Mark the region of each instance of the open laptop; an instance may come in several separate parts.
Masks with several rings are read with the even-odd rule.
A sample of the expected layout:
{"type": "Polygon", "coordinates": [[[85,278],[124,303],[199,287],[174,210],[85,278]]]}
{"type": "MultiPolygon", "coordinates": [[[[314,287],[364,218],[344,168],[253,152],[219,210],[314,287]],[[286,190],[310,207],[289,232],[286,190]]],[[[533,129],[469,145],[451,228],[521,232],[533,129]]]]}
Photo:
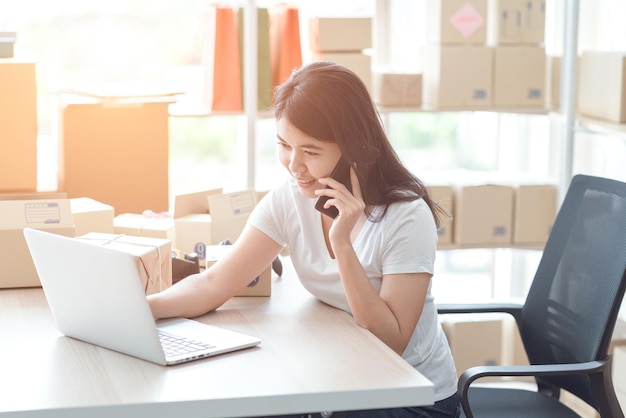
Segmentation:
{"type": "Polygon", "coordinates": [[[25,227],[24,235],[55,322],[61,334],[162,365],[175,364],[255,346],[260,343],[260,339],[237,332],[187,319],[179,318],[155,321],[146,298],[135,257],[128,253],[63,236],[25,227]],[[179,344],[192,345],[185,349],[178,347],[175,354],[167,354],[162,343],[172,345],[164,340],[176,339],[179,344]]]}

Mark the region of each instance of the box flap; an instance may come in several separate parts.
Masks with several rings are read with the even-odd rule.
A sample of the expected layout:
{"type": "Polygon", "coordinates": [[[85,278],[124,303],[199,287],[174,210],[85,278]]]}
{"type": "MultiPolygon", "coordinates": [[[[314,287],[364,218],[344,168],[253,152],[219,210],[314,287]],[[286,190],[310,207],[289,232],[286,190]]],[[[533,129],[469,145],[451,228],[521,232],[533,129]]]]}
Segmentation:
{"type": "Polygon", "coordinates": [[[70,203],[68,199],[36,199],[34,200],[10,200],[0,201],[0,228],[5,229],[20,229],[27,227],[36,229],[47,228],[62,228],[73,227],[73,217],[71,211],[70,203]]]}
{"type": "Polygon", "coordinates": [[[175,197],[174,218],[177,218],[191,214],[209,213],[209,206],[207,198],[213,195],[222,193],[222,188],[217,189],[178,195],[175,197]]]}
{"type": "Polygon", "coordinates": [[[213,221],[245,215],[247,217],[252,211],[256,204],[256,192],[249,190],[248,191],[244,191],[218,195],[209,197],[208,200],[209,212],[211,213],[213,221]]]}
{"type": "Polygon", "coordinates": [[[51,199],[63,199],[67,198],[67,194],[62,192],[37,192],[33,193],[0,193],[0,201],[13,200],[28,200],[51,199]]]}
{"type": "Polygon", "coordinates": [[[87,197],[82,197],[78,198],[71,198],[70,202],[72,213],[84,213],[96,211],[100,211],[105,210],[113,212],[115,210],[112,206],[87,197]]]}

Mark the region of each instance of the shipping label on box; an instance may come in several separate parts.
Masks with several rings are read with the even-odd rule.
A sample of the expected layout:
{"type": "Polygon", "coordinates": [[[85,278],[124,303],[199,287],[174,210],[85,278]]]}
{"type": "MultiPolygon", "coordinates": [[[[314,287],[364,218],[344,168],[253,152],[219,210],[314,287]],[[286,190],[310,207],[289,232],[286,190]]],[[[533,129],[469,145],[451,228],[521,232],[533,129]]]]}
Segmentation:
{"type": "Polygon", "coordinates": [[[358,52],[372,47],[372,19],[369,17],[318,17],[309,19],[309,43],[311,51],[324,52],[358,52]]]}
{"type": "Polygon", "coordinates": [[[71,237],[75,236],[75,230],[69,200],[64,198],[41,198],[43,199],[9,200],[0,200],[0,288],[32,287],[41,286],[39,278],[23,235],[23,228],[27,227],[71,237]]]}
{"type": "Polygon", "coordinates": [[[114,207],[87,197],[80,198],[74,198],[70,199],[70,204],[76,230],[75,235],[80,236],[91,232],[114,233],[113,218],[114,220],[114,207]]]}
{"type": "MultiPolygon", "coordinates": [[[[244,288],[234,296],[271,296],[271,264],[257,277],[253,280],[244,288]]],[[[211,245],[206,247],[206,267],[207,269],[220,260],[233,247],[230,245],[211,245]]]]}
{"type": "Polygon", "coordinates": [[[510,244],[512,240],[512,227],[514,192],[513,186],[505,185],[485,184],[487,185],[469,185],[459,186],[455,192],[454,219],[454,242],[458,244],[510,244]]]}
{"type": "Polygon", "coordinates": [[[128,235],[167,239],[173,242],[175,241],[175,225],[173,219],[167,216],[157,217],[146,216],[142,214],[136,214],[126,213],[116,216],[113,220],[115,234],[124,234],[128,235]]]}
{"type": "Polygon", "coordinates": [[[373,99],[376,104],[382,106],[421,106],[422,100],[422,75],[415,73],[374,72],[372,76],[373,90],[373,99]]]}
{"type": "Polygon", "coordinates": [[[426,2],[426,38],[428,43],[433,44],[471,44],[482,45],[486,43],[487,35],[487,0],[430,0],[426,2]]]}
{"type": "Polygon", "coordinates": [[[520,244],[544,244],[547,240],[555,220],[557,212],[557,186],[550,184],[529,185],[518,185],[515,189],[514,224],[513,227],[513,242],[520,244]]]}
{"type": "Polygon", "coordinates": [[[167,239],[123,235],[119,234],[90,233],[74,238],[95,245],[103,246],[131,254],[136,256],[137,265],[146,294],[150,294],[157,293],[171,287],[172,281],[171,241],[167,239]]]}
{"type": "Polygon", "coordinates": [[[493,48],[482,46],[445,46],[426,46],[422,47],[423,69],[423,96],[424,104],[436,108],[484,108],[493,105],[492,91],[493,87],[493,48]]]}

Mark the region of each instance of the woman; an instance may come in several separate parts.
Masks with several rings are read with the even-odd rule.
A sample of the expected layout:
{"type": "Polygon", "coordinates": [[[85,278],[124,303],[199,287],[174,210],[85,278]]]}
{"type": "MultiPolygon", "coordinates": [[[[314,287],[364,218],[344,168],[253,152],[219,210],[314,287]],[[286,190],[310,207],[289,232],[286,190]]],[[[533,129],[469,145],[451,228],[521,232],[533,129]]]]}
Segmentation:
{"type": "Polygon", "coordinates": [[[280,161],[292,177],[288,181],[271,192],[256,206],[234,248],[226,257],[204,272],[189,277],[167,290],[148,298],[155,318],[179,316],[194,317],[218,308],[268,266],[285,245],[289,247],[292,262],[300,280],[307,290],[324,302],[351,313],[357,323],[371,332],[435,384],[435,406],[371,411],[356,411],[348,416],[405,417],[457,417],[460,411],[456,390],[456,373],[447,341],[438,322],[436,308],[430,291],[437,240],[436,227],[440,210],[430,199],[425,186],[402,165],[387,138],[377,112],[363,83],[353,72],[341,66],[325,62],[315,62],[296,70],[285,83],[277,87],[274,100],[280,161]],[[348,187],[330,176],[341,157],[350,165],[348,187]],[[315,203],[320,196],[328,198],[324,208],[335,207],[338,213],[334,219],[315,210],[315,203]]]}

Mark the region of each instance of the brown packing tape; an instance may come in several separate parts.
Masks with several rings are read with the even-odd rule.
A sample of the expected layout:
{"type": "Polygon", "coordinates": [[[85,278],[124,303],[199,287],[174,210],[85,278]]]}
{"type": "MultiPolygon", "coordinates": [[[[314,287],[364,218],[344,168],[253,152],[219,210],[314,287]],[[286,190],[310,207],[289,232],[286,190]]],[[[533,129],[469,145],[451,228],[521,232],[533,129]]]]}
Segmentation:
{"type": "Polygon", "coordinates": [[[114,247],[118,244],[123,244],[115,249],[123,251],[129,249],[122,246],[135,246],[154,249],[157,257],[153,257],[150,253],[140,255],[131,253],[136,256],[137,265],[146,294],[157,293],[171,286],[171,260],[169,254],[162,254],[162,249],[160,246],[143,242],[139,242],[138,237],[132,237],[122,234],[97,234],[98,236],[88,235],[75,238],[89,241],[105,246],[110,246],[114,247]]]}

